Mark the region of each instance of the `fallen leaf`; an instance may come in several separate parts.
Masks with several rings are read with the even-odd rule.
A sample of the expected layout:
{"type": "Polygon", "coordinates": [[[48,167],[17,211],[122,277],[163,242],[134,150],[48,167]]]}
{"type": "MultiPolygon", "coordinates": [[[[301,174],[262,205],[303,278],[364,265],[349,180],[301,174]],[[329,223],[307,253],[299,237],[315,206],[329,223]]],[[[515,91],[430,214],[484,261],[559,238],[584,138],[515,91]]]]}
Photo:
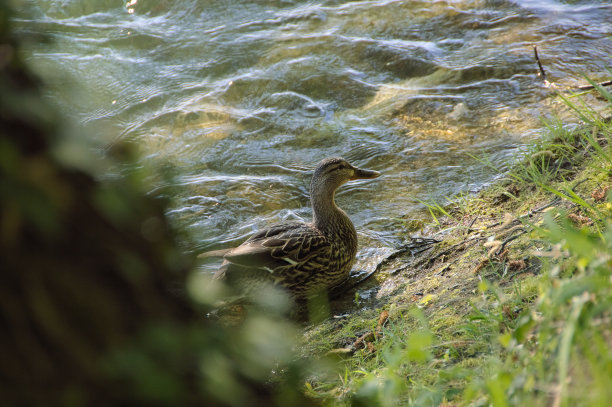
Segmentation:
{"type": "Polygon", "coordinates": [[[606,186],[605,188],[593,190],[592,194],[591,192],[591,197],[597,202],[602,202],[605,200],[607,193],[610,188],[610,186],[606,186]]]}
{"type": "Polygon", "coordinates": [[[508,262],[508,269],[513,270],[522,270],[526,268],[527,266],[526,262],[523,260],[512,260],[508,262]]]}
{"type": "Polygon", "coordinates": [[[478,265],[477,265],[473,271],[474,274],[478,273],[481,269],[485,267],[485,265],[489,263],[489,259],[487,258],[482,258],[478,265]]]}
{"type": "Polygon", "coordinates": [[[580,226],[589,225],[593,224],[593,222],[590,218],[577,214],[569,214],[568,217],[575,225],[580,226]]]}

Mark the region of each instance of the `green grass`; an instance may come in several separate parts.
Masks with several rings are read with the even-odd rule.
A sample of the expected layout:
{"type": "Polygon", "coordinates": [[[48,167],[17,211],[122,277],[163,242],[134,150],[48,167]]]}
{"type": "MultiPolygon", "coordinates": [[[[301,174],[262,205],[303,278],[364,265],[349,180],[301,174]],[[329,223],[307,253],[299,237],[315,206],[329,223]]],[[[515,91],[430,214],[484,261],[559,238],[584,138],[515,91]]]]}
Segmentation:
{"type": "MultiPolygon", "coordinates": [[[[449,253],[448,258],[423,269],[420,275],[388,299],[384,307],[390,314],[389,320],[369,347],[354,350],[353,354],[328,361],[331,367],[327,375],[315,375],[307,384],[307,393],[327,405],[387,406],[406,405],[430,406],[447,405],[540,406],[605,405],[612,396],[612,188],[602,200],[602,190],[612,184],[612,124],[577,97],[560,96],[584,123],[579,128],[568,129],[558,121],[544,122],[548,135],[527,148],[523,158],[508,175],[507,180],[468,202],[465,197],[450,211],[437,204],[426,204],[436,225],[476,231],[481,243],[449,253]],[[490,227],[491,220],[503,225],[503,216],[516,220],[515,227],[526,233],[509,242],[504,255],[492,254],[490,247],[507,238],[500,226],[490,227]],[[530,212],[556,197],[548,211],[530,212]]],[[[366,331],[375,332],[379,309],[357,313],[341,323],[328,321],[310,329],[304,355],[321,354],[335,348],[345,347],[366,331]]],[[[612,107],[612,96],[602,88],[598,91],[612,107]]],[[[451,247],[466,236],[445,242],[444,248],[451,247]]]]}
{"type": "Polygon", "coordinates": [[[424,206],[428,211],[432,219],[432,224],[436,226],[440,226],[440,222],[438,217],[443,216],[450,217],[451,215],[447,212],[445,208],[438,203],[433,200],[431,202],[427,202],[416,198],[414,199],[424,206]]]}

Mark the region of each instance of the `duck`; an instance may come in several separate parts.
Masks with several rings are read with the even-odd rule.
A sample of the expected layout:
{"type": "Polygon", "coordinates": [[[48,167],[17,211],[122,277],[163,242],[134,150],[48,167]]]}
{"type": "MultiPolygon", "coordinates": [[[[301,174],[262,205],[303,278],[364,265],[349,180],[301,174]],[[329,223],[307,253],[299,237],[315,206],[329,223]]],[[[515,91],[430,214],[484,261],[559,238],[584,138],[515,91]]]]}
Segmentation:
{"type": "Polygon", "coordinates": [[[347,280],[355,260],[358,244],[356,229],[349,217],[335,202],[335,194],[338,188],[350,181],[361,179],[372,179],[381,176],[378,171],[357,168],[341,157],[333,157],[322,160],[316,167],[310,185],[310,198],[312,209],[312,222],[287,222],[271,226],[258,231],[239,246],[224,252],[222,265],[214,275],[213,279],[223,281],[231,287],[244,291],[255,290],[263,284],[273,284],[287,291],[295,301],[307,300],[337,287],[347,280]]]}

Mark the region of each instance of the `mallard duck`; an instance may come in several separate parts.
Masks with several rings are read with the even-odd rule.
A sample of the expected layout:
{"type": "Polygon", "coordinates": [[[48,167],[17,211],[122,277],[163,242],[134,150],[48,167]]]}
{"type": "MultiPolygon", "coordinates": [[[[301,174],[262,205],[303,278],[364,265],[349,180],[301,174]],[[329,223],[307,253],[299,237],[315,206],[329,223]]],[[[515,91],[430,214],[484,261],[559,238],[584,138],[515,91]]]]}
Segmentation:
{"type": "Polygon", "coordinates": [[[342,158],[329,158],[320,162],[316,168],[311,182],[310,197],[314,219],[311,223],[293,222],[275,225],[259,231],[238,247],[226,252],[220,269],[215,273],[214,278],[224,280],[229,284],[246,290],[256,287],[258,282],[271,282],[286,289],[297,300],[302,300],[339,285],[348,278],[357,250],[357,234],[353,224],[345,212],[336,205],[334,197],[337,189],[346,182],[358,179],[370,179],[378,177],[380,173],[376,171],[360,169],[355,167],[342,158]]]}

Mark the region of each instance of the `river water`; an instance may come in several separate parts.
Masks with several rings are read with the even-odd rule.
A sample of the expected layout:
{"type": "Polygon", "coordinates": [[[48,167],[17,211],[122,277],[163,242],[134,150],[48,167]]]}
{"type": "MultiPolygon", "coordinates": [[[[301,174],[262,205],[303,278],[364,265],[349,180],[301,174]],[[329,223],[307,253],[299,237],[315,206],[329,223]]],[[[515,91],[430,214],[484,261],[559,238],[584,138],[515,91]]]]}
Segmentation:
{"type": "MultiPolygon", "coordinates": [[[[599,80],[609,79],[612,53],[612,6],[609,1],[466,1],[418,1],[170,0],[13,0],[17,8],[15,23],[19,34],[26,42],[25,57],[49,85],[47,95],[75,124],[78,135],[95,141],[98,154],[119,141],[135,142],[142,154],[140,164],[162,175],[150,175],[151,191],[173,198],[169,215],[191,238],[188,249],[197,252],[237,245],[255,230],[278,221],[310,218],[308,187],[313,166],[324,157],[341,155],[357,165],[384,173],[379,179],[349,183],[337,193],[337,202],[349,213],[359,233],[360,243],[356,274],[374,269],[377,261],[406,240],[412,219],[424,217],[422,201],[444,204],[455,195],[474,192],[501,175],[527,142],[541,135],[541,116],[564,115],[561,104],[538,76],[532,45],[537,44],[548,78],[562,89],[585,83],[582,73],[599,80]],[[472,156],[486,157],[500,169],[496,173],[472,156]]],[[[213,270],[215,262],[201,265],[202,270],[213,270]]]]}

